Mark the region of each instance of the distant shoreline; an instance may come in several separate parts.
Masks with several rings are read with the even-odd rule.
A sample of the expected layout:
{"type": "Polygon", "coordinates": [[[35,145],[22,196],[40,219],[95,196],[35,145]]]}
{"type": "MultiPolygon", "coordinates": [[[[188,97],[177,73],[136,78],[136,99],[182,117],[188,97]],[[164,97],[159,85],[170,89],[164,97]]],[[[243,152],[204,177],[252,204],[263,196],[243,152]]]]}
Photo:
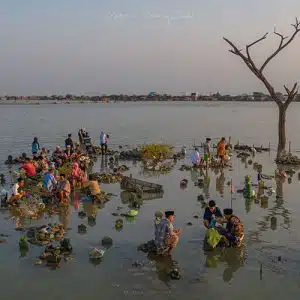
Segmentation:
{"type": "MultiPolygon", "coordinates": [[[[253,100],[245,101],[231,100],[233,101],[211,100],[199,100],[195,101],[185,100],[178,101],[158,100],[159,101],[153,100],[148,100],[142,101],[144,100],[134,101],[107,101],[109,102],[101,101],[95,101],[85,100],[81,101],[77,100],[65,101],[59,101],[43,100],[39,101],[35,100],[0,100],[0,105],[45,105],[45,104],[49,105],[50,104],[57,105],[80,104],[104,104],[133,103],[171,103],[169,104],[176,103],[231,103],[235,102],[244,103],[259,103],[274,102],[271,100],[257,101],[253,100]]],[[[293,101],[296,102],[300,102],[300,101],[293,101]]]]}

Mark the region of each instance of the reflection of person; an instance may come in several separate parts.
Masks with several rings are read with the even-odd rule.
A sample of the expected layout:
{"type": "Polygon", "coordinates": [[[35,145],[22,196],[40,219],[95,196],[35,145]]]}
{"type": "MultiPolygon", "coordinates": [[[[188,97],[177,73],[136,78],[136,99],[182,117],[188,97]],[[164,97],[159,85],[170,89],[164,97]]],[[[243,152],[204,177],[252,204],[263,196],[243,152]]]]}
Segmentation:
{"type": "Polygon", "coordinates": [[[199,174],[198,170],[193,168],[192,170],[191,168],[191,178],[192,182],[196,183],[197,181],[198,183],[199,174]]]}
{"type": "Polygon", "coordinates": [[[70,208],[68,207],[64,207],[62,208],[61,209],[59,215],[59,220],[62,225],[63,223],[63,225],[65,232],[68,228],[68,226],[70,222],[70,208]]]}
{"type": "Polygon", "coordinates": [[[160,254],[164,255],[171,252],[177,245],[181,231],[182,230],[178,230],[174,229],[173,223],[175,219],[175,216],[174,211],[166,211],[165,214],[165,218],[161,219],[161,221],[155,224],[155,242],[157,249],[157,253],[160,254]]]}
{"type": "Polygon", "coordinates": [[[169,275],[171,270],[174,265],[174,260],[173,260],[171,255],[164,256],[158,255],[152,254],[154,253],[149,252],[148,257],[149,261],[155,261],[155,265],[158,277],[161,281],[167,284],[170,280],[170,276],[169,275]]]}
{"type": "Polygon", "coordinates": [[[208,229],[212,227],[212,221],[213,223],[217,222],[221,222],[221,220],[223,217],[221,210],[217,207],[215,202],[214,200],[210,200],[208,206],[205,210],[203,218],[203,222],[204,226],[208,229]]]}
{"type": "Polygon", "coordinates": [[[224,190],[225,178],[223,170],[221,170],[220,174],[221,175],[216,178],[216,191],[220,193],[221,197],[225,196],[224,195],[224,190]]]}
{"type": "Polygon", "coordinates": [[[233,277],[235,272],[244,265],[244,255],[245,255],[243,247],[238,249],[234,248],[227,248],[225,251],[221,249],[216,249],[212,252],[213,251],[208,251],[206,254],[206,264],[205,262],[206,267],[211,268],[216,268],[219,262],[224,263],[224,261],[227,265],[227,266],[224,270],[223,274],[223,278],[224,282],[230,282],[233,277]]]}
{"type": "Polygon", "coordinates": [[[208,172],[207,169],[204,177],[204,184],[203,191],[205,195],[206,199],[209,199],[210,195],[209,193],[210,185],[210,175],[209,177],[208,172]]]}

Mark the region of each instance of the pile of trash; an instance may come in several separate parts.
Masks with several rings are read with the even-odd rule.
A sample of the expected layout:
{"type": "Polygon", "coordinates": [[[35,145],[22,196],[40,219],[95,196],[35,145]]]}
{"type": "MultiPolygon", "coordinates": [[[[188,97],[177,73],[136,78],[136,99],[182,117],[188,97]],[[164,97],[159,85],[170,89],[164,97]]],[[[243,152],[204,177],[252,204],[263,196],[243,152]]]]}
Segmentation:
{"type": "MultiPolygon", "coordinates": [[[[108,149],[107,148],[106,155],[114,155],[119,152],[115,151],[117,150],[108,149]]],[[[93,147],[96,153],[96,154],[100,154],[102,153],[101,146],[95,146],[93,147]]]]}
{"type": "Polygon", "coordinates": [[[26,197],[21,199],[18,203],[15,203],[18,205],[17,209],[21,217],[25,217],[29,218],[33,220],[38,220],[41,216],[42,214],[45,210],[45,205],[41,200],[39,197],[35,196],[27,195],[26,197]]]}
{"type": "Polygon", "coordinates": [[[286,154],[282,155],[275,160],[277,164],[290,165],[300,165],[300,158],[296,156],[294,156],[291,154],[286,154]]]}
{"type": "Polygon", "coordinates": [[[268,152],[271,150],[267,147],[263,147],[262,145],[259,147],[252,146],[246,145],[237,144],[234,146],[234,150],[239,151],[257,152],[268,152]]]}
{"type": "Polygon", "coordinates": [[[137,149],[122,151],[120,152],[119,157],[120,160],[134,160],[138,161],[142,160],[142,152],[136,148],[137,149]]]}
{"type": "Polygon", "coordinates": [[[119,173],[117,172],[121,173],[125,172],[129,170],[129,167],[125,165],[122,165],[120,166],[116,168],[115,167],[113,171],[116,173],[119,173]]]}
{"type": "Polygon", "coordinates": [[[193,166],[186,165],[182,165],[179,169],[181,171],[188,171],[192,170],[193,166]]]}
{"type": "Polygon", "coordinates": [[[32,227],[27,230],[27,234],[28,240],[31,244],[43,246],[51,244],[54,241],[58,241],[63,239],[65,233],[64,228],[62,224],[47,224],[49,225],[44,225],[40,227],[32,227]]]}
{"type": "Polygon", "coordinates": [[[86,156],[84,155],[83,157],[83,155],[79,157],[79,161],[83,163],[87,166],[89,166],[91,162],[90,158],[88,157],[90,156],[86,156]]]}
{"type": "Polygon", "coordinates": [[[121,182],[122,178],[122,175],[118,173],[110,173],[107,172],[103,173],[95,173],[91,174],[94,175],[100,183],[104,183],[108,184],[121,182]]]}
{"type": "Polygon", "coordinates": [[[171,171],[174,166],[175,165],[171,162],[156,162],[152,160],[147,160],[144,164],[144,168],[145,170],[158,171],[167,172],[171,171]]]}
{"type": "Polygon", "coordinates": [[[66,259],[66,257],[70,255],[72,253],[73,249],[69,239],[65,238],[57,245],[53,245],[53,244],[48,245],[40,256],[40,261],[37,261],[36,264],[41,264],[46,261],[47,265],[55,266],[58,266],[62,258],[66,259]]]}

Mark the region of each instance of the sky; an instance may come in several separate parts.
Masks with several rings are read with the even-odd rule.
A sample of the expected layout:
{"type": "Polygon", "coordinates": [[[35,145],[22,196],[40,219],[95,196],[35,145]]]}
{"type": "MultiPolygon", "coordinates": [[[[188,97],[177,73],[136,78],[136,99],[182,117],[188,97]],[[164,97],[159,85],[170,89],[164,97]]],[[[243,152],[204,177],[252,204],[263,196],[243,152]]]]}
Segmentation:
{"type": "MultiPolygon", "coordinates": [[[[250,72],[238,57],[228,52],[229,47],[221,37],[227,37],[243,49],[246,44],[269,32],[268,39],[254,47],[252,51],[255,61],[261,63],[278,45],[279,39],[273,34],[274,28],[285,35],[290,35],[293,29],[290,25],[300,13],[300,0],[294,0],[150,0],[56,0],[47,1],[35,0],[0,0],[0,37],[2,42],[0,49],[0,95],[42,95],[71,93],[91,95],[96,94],[145,94],[151,92],[178,94],[194,92],[205,94],[219,92],[223,94],[239,94],[265,90],[264,86],[250,72]]],[[[296,81],[300,81],[300,33],[298,38],[272,62],[266,70],[266,75],[278,91],[283,91],[283,85],[292,86],[296,81]]]]}

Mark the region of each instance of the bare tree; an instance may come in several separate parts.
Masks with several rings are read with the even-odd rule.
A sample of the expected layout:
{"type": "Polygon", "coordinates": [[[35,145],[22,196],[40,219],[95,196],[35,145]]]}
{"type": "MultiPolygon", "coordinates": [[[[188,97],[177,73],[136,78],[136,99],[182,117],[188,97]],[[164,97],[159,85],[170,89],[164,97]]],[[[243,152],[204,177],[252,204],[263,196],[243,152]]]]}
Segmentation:
{"type": "Polygon", "coordinates": [[[294,29],[293,33],[289,38],[277,32],[274,27],[274,34],[278,36],[281,39],[277,48],[265,61],[259,68],[256,63],[255,63],[250,53],[250,48],[255,45],[266,39],[268,33],[267,33],[259,39],[247,45],[245,51],[241,50],[231,41],[224,37],[223,39],[233,48],[228,51],[240,57],[247,66],[256,77],[264,84],[268,91],[272,99],[277,105],[279,109],[278,134],[278,147],[277,156],[279,157],[285,149],[286,145],[286,132],[285,128],[286,118],[286,111],[291,102],[294,101],[298,93],[298,83],[295,83],[292,89],[290,89],[284,85],[284,88],[287,94],[285,100],[280,99],[276,93],[274,88],[264,74],[264,70],[272,59],[274,58],[293,41],[296,36],[300,31],[300,23],[296,17],[296,23],[291,25],[295,28],[294,29]]]}

